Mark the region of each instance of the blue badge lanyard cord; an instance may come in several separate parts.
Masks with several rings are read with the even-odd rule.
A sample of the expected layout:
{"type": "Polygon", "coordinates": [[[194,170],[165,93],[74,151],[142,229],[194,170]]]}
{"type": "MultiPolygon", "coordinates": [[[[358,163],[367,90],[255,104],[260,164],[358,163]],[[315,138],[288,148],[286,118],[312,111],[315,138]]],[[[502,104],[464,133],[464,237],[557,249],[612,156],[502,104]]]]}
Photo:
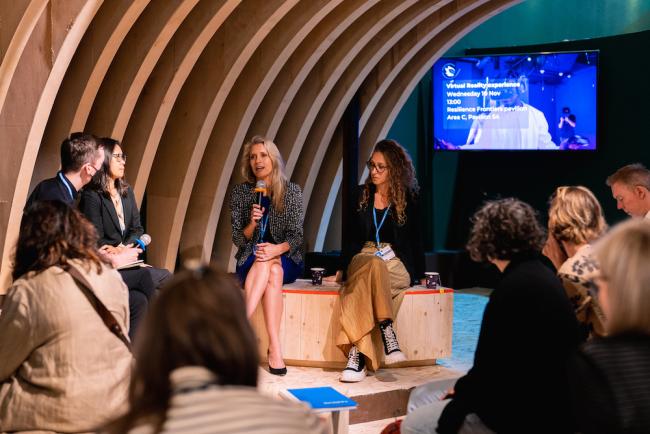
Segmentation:
{"type": "Polygon", "coordinates": [[[60,179],[63,183],[67,189],[69,193],[72,200],[74,201],[74,196],[71,188],[68,182],[63,175],[62,172],[59,172],[58,175],[60,179]]]}
{"type": "MultiPolygon", "coordinates": [[[[259,234],[258,243],[263,242],[264,236],[268,226],[268,222],[270,213],[270,206],[269,209],[267,213],[260,219],[259,230],[259,234]]],[[[256,245],[254,245],[254,253],[256,250],[256,245]]]]}
{"type": "Polygon", "coordinates": [[[373,219],[375,227],[376,239],[376,245],[378,250],[380,250],[380,235],[379,237],[380,230],[383,225],[388,214],[390,207],[390,203],[385,210],[384,214],[378,226],[377,222],[377,218],[376,209],[373,205],[373,219]]]}

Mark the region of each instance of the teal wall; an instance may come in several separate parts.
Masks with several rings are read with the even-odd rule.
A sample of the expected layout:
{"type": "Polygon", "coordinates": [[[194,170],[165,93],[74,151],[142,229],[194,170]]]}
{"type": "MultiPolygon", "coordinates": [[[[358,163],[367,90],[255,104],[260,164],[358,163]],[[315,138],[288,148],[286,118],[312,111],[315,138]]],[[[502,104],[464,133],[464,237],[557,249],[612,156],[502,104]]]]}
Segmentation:
{"type": "MultiPolygon", "coordinates": [[[[527,0],[490,19],[465,36],[447,52],[447,56],[462,55],[468,48],[485,48],[510,47],[603,37],[637,32],[650,29],[650,0],[527,0]]],[[[446,246],[449,223],[452,213],[452,206],[459,155],[454,153],[437,153],[427,158],[432,158],[432,170],[434,175],[421,184],[423,194],[429,193],[432,197],[429,247],[438,250],[446,246]]],[[[401,110],[387,136],[403,144],[411,153],[417,168],[418,153],[426,144],[427,138],[420,134],[422,118],[430,115],[422,112],[418,96],[430,88],[430,74],[427,74],[418,85],[401,110]]]]}

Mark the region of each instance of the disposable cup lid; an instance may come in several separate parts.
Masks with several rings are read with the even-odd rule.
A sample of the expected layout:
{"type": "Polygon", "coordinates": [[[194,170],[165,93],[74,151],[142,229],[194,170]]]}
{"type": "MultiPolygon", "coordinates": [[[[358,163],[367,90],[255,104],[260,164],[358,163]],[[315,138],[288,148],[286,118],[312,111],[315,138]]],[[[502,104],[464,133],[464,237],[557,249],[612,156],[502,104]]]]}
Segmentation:
{"type": "Polygon", "coordinates": [[[425,275],[437,275],[440,273],[436,272],[425,272],[425,275]]]}
{"type": "Polygon", "coordinates": [[[322,268],[311,268],[311,271],[323,271],[326,269],[322,268]]]}

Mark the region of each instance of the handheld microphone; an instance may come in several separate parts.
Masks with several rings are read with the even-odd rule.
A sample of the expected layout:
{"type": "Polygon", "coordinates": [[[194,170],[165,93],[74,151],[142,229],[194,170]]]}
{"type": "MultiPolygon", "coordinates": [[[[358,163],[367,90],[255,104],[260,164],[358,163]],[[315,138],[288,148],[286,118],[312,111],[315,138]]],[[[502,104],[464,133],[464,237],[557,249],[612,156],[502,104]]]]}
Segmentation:
{"type": "Polygon", "coordinates": [[[141,235],[140,238],[135,240],[135,242],[143,251],[146,250],[146,246],[150,244],[151,242],[151,236],[145,233],[146,234],[141,235]]]}
{"type": "Polygon", "coordinates": [[[266,195],[267,191],[267,187],[265,181],[261,180],[257,181],[257,182],[254,190],[257,195],[257,203],[261,208],[262,202],[262,197],[266,195]]]}

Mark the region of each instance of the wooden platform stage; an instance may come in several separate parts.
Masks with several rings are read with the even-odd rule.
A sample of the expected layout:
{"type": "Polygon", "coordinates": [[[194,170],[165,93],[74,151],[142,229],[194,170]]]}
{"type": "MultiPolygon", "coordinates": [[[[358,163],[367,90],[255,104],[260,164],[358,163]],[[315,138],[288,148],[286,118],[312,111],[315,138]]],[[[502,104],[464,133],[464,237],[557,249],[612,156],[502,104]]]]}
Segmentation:
{"type": "Polygon", "coordinates": [[[292,388],[330,386],[358,402],[358,409],[350,412],[350,423],[349,434],[379,433],[383,427],[395,419],[405,415],[408,398],[411,390],[418,385],[434,381],[439,383],[441,389],[445,389],[454,383],[458,377],[465,373],[448,369],[438,365],[430,366],[398,368],[383,368],[374,373],[370,373],[364,381],[357,383],[339,383],[340,369],[289,366],[287,375],[283,377],[273,376],[264,369],[260,369],[259,388],[262,393],[276,397],[281,390],[292,388]]]}

